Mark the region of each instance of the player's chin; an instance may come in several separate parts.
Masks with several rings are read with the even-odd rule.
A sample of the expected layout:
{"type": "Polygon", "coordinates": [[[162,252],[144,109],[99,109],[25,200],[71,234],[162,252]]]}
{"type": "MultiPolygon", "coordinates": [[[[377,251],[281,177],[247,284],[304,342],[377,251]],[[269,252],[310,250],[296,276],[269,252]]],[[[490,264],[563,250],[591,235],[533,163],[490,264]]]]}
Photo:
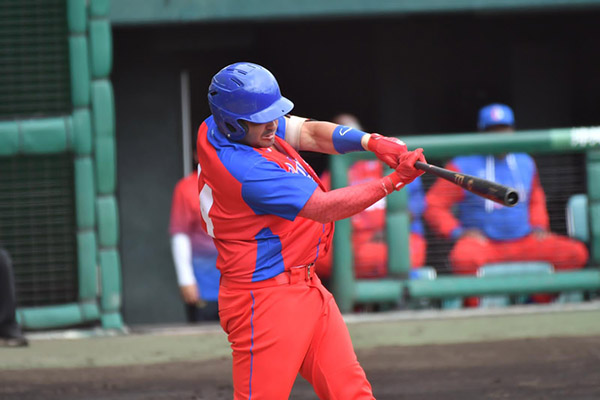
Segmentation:
{"type": "Polygon", "coordinates": [[[262,135],[260,139],[260,143],[261,147],[269,147],[274,144],[275,138],[275,134],[273,133],[271,134],[262,135]]]}

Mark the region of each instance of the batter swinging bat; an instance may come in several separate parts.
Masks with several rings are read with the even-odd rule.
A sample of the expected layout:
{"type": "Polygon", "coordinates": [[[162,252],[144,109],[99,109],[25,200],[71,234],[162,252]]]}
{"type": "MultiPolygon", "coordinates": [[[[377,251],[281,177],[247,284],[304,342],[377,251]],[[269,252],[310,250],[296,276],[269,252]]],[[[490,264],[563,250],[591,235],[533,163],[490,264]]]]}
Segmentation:
{"type": "Polygon", "coordinates": [[[451,182],[475,194],[503,205],[512,207],[517,204],[519,199],[517,191],[514,189],[491,181],[453,171],[433,165],[417,161],[415,164],[415,168],[431,173],[451,182]]]}

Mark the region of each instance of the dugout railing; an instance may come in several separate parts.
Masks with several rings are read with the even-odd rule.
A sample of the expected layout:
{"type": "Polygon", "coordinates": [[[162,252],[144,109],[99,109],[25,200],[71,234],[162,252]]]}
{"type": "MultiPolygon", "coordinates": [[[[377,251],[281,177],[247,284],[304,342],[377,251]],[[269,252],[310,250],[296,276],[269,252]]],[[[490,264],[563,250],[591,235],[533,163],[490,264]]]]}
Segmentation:
{"type": "MultiPolygon", "coordinates": [[[[68,75],[64,93],[48,93],[52,96],[65,96],[71,103],[64,115],[53,115],[36,110],[0,122],[0,158],[21,158],[62,154],[72,159],[73,182],[70,189],[73,193],[75,208],[74,214],[75,270],[76,292],[72,301],[36,306],[19,306],[16,317],[25,329],[45,329],[100,322],[103,328],[120,329],[124,326],[121,315],[121,286],[118,209],[116,197],[116,158],[114,96],[109,76],[112,69],[112,37],[109,16],[110,0],[59,0],[45,4],[54,4],[60,15],[66,15],[65,22],[47,26],[48,32],[64,32],[62,39],[66,43],[68,54],[68,75]]],[[[12,6],[4,9],[7,14],[3,16],[3,32],[9,40],[36,37],[37,45],[44,45],[43,29],[36,18],[47,18],[44,13],[34,13],[40,2],[26,1],[14,1],[12,6]]],[[[23,57],[22,70],[42,69],[38,66],[26,64],[35,58],[36,47],[25,49],[18,48],[15,57],[23,57]]],[[[18,101],[25,91],[36,92],[36,82],[41,80],[39,73],[25,85],[17,86],[8,101],[18,101]]],[[[15,272],[18,286],[21,272],[19,262],[15,260],[15,272]]],[[[39,261],[37,273],[48,267],[39,261]]]]}
{"type": "MultiPolygon", "coordinates": [[[[410,267],[408,238],[410,220],[406,191],[400,191],[389,196],[387,201],[386,236],[388,247],[388,277],[375,280],[355,279],[354,274],[350,219],[337,221],[333,244],[333,266],[331,287],[342,312],[350,312],[356,304],[372,303],[395,304],[403,300],[434,299],[449,299],[458,297],[503,294],[522,294],[570,291],[597,291],[600,287],[600,127],[581,128],[522,131],[511,134],[484,134],[476,133],[412,136],[402,137],[410,150],[421,146],[429,160],[450,158],[454,156],[470,154],[495,154],[509,152],[525,152],[533,155],[575,153],[585,157],[586,185],[588,200],[590,261],[585,269],[571,272],[560,272],[543,275],[475,277],[443,275],[433,279],[408,279],[410,267]]],[[[338,156],[331,156],[332,188],[346,187],[348,168],[356,161],[375,157],[369,152],[359,152],[338,156]]]]}

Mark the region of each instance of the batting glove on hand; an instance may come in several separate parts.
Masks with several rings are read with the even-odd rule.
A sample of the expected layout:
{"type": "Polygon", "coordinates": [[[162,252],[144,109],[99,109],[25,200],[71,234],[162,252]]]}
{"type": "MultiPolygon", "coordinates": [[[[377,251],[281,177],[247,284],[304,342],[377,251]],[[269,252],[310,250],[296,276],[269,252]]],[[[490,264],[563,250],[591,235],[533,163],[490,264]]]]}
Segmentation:
{"type": "Polygon", "coordinates": [[[392,137],[387,137],[375,133],[370,136],[367,146],[368,150],[372,151],[377,157],[379,159],[385,163],[395,170],[399,163],[399,157],[407,152],[407,147],[405,143],[399,139],[392,137]]]}
{"type": "Polygon", "coordinates": [[[404,153],[398,159],[399,163],[395,170],[390,176],[395,189],[397,190],[410,183],[423,174],[424,174],[424,171],[416,169],[414,166],[417,161],[420,161],[426,163],[422,148],[415,149],[416,150],[404,153]]]}

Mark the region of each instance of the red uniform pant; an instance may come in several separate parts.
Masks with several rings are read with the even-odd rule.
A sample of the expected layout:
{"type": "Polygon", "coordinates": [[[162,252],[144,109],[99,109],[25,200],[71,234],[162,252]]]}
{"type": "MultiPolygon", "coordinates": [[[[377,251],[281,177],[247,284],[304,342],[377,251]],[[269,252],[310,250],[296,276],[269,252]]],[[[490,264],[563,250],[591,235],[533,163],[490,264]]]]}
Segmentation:
{"type": "Polygon", "coordinates": [[[495,241],[470,237],[461,238],[457,241],[450,254],[451,265],[454,273],[461,274],[476,274],[479,267],[487,263],[521,261],[545,261],[554,265],[555,270],[566,270],[581,269],[588,261],[588,251],[584,244],[580,242],[567,237],[555,234],[551,234],[539,239],[534,233],[523,238],[511,241],[495,241]]]}
{"type": "MultiPolygon", "coordinates": [[[[451,265],[454,273],[475,275],[480,266],[488,263],[521,261],[545,261],[553,264],[555,270],[566,270],[581,269],[588,261],[588,251],[584,244],[564,236],[552,234],[539,238],[534,233],[523,238],[511,241],[496,241],[471,237],[462,238],[457,241],[450,254],[451,265]]],[[[537,303],[546,303],[552,301],[552,296],[544,294],[535,294],[532,299],[537,303]]],[[[474,307],[479,304],[479,298],[471,297],[464,300],[467,306],[474,307]]]]}
{"type": "Polygon", "coordinates": [[[347,328],[333,297],[323,286],[315,273],[307,274],[307,268],[295,268],[267,281],[250,284],[232,284],[222,277],[219,300],[221,326],[228,335],[233,357],[233,371],[234,399],[279,400],[288,398],[298,372],[311,383],[320,399],[352,400],[357,399],[373,399],[371,387],[356,357],[347,328]]]}

